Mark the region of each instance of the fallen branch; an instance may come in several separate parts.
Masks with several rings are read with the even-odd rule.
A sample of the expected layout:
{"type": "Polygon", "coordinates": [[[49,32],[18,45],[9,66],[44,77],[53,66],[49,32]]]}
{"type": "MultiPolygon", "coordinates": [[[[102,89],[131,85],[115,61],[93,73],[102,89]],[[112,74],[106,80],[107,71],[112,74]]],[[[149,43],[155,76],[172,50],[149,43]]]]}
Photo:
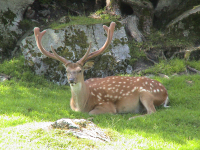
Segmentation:
{"type": "Polygon", "coordinates": [[[152,63],[156,64],[158,63],[148,57],[147,52],[146,55],[147,60],[151,61],[152,63]]]}
{"type": "Polygon", "coordinates": [[[186,51],[185,50],[183,51],[176,52],[168,59],[171,60],[177,55],[175,54],[178,54],[185,53],[186,51]]]}
{"type": "Polygon", "coordinates": [[[197,70],[189,66],[187,66],[187,70],[188,69],[193,72],[200,74],[200,71],[197,70]]]}

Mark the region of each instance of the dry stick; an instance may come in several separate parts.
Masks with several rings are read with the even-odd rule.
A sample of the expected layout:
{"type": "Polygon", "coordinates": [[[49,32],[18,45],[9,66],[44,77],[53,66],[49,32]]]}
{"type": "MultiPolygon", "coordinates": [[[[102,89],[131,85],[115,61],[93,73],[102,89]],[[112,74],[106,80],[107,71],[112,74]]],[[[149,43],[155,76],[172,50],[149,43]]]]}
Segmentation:
{"type": "Polygon", "coordinates": [[[200,74],[200,71],[197,70],[189,66],[187,66],[187,70],[188,69],[193,72],[200,74]]]}
{"type": "Polygon", "coordinates": [[[175,52],[170,58],[171,61],[175,56],[176,54],[185,53],[187,51],[183,50],[185,51],[175,52]]]}
{"type": "Polygon", "coordinates": [[[158,63],[148,57],[146,52],[146,58],[150,61],[155,64],[156,64],[158,63]]]}

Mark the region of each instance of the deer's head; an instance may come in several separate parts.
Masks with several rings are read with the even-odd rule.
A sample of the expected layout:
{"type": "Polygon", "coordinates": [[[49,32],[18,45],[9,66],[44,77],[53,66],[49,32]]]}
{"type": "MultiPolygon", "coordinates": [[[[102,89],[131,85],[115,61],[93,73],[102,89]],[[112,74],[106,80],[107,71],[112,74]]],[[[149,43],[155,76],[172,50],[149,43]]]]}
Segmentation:
{"type": "Polygon", "coordinates": [[[104,52],[106,49],[110,44],[111,43],[115,27],[115,22],[110,23],[110,27],[108,27],[104,25],[103,27],[107,33],[107,39],[104,45],[98,50],[91,53],[90,52],[91,46],[91,42],[88,49],[84,56],[78,61],[76,63],[72,63],[72,62],[58,55],[55,51],[51,45],[51,49],[53,53],[50,52],[45,50],[42,45],[41,41],[43,36],[46,32],[45,30],[41,32],[40,33],[40,28],[36,27],[34,28],[34,32],[37,45],[40,51],[45,55],[51,58],[58,60],[63,63],[66,69],[68,81],[72,87],[75,84],[84,80],[84,75],[83,77],[84,70],[86,70],[90,69],[93,65],[94,63],[88,60],[97,56],[104,52]]]}

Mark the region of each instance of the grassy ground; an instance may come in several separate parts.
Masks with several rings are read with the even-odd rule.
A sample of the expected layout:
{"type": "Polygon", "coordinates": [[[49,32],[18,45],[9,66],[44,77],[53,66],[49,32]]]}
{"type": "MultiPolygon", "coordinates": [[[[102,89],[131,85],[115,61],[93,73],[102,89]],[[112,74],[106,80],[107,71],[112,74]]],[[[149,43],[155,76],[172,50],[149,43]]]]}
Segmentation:
{"type": "MultiPolygon", "coordinates": [[[[69,102],[70,96],[70,88],[67,86],[59,86],[46,81],[43,77],[39,77],[33,74],[28,68],[23,65],[24,59],[21,57],[0,64],[0,72],[13,76],[11,80],[0,83],[0,149],[84,149],[156,149],[200,149],[200,86],[200,75],[194,75],[172,76],[169,79],[154,77],[164,84],[168,90],[171,108],[165,109],[162,107],[158,107],[156,113],[144,117],[140,117],[129,121],[128,119],[135,114],[111,115],[105,114],[107,115],[90,116],[86,113],[74,112],[70,109],[69,102]],[[101,142],[79,139],[60,130],[53,130],[48,132],[40,129],[44,122],[52,122],[62,118],[83,118],[87,119],[93,117],[93,122],[100,127],[106,130],[106,132],[111,138],[111,142],[101,142]]],[[[198,64],[200,62],[194,62],[198,64]]]]}

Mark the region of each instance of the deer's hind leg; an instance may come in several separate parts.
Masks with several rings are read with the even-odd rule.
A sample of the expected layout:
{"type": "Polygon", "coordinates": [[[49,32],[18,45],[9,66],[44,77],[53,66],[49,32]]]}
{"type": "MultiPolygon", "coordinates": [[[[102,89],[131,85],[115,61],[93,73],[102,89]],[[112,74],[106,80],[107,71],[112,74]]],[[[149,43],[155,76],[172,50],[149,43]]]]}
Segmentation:
{"type": "Polygon", "coordinates": [[[140,96],[140,100],[143,105],[147,111],[147,114],[150,114],[156,112],[156,110],[154,104],[154,96],[150,93],[141,93],[140,96]]]}
{"type": "MultiPolygon", "coordinates": [[[[141,93],[140,98],[139,96],[140,101],[144,107],[144,109],[146,109],[147,114],[150,114],[156,112],[155,106],[154,106],[153,102],[154,98],[152,94],[150,93],[141,93]]],[[[142,115],[136,116],[129,118],[129,120],[139,117],[145,116],[146,114],[142,115]]]]}
{"type": "Polygon", "coordinates": [[[112,114],[116,114],[117,110],[116,112],[116,108],[113,103],[109,102],[104,102],[106,103],[102,103],[98,105],[92,110],[88,113],[91,115],[102,114],[108,113],[112,114]]]}

